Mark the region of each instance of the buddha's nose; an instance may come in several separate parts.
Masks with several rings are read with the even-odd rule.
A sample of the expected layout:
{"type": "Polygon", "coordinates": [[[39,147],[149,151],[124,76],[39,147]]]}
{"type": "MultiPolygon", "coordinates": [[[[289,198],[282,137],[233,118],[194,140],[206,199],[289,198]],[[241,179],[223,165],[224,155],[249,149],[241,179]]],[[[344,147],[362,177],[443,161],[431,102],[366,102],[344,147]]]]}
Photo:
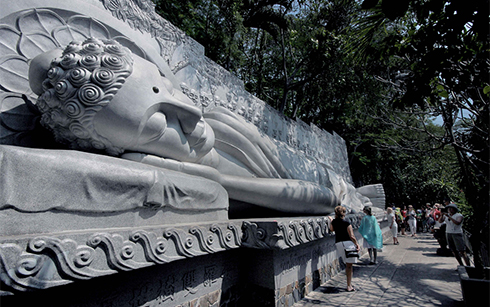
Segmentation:
{"type": "Polygon", "coordinates": [[[193,132],[197,124],[202,118],[202,112],[199,108],[177,100],[173,100],[163,104],[162,107],[163,111],[167,114],[171,113],[172,115],[177,117],[184,133],[189,134],[193,132]]]}

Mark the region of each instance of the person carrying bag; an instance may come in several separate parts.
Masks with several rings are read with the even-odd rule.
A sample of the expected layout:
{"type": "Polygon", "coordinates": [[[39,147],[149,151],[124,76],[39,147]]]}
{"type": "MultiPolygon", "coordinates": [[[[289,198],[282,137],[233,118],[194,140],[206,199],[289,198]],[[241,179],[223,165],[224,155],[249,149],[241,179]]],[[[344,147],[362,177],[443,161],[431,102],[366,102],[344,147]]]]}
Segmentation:
{"type": "Polygon", "coordinates": [[[341,257],[346,265],[347,291],[350,292],[355,290],[352,284],[353,269],[352,268],[353,263],[357,263],[360,247],[356,239],[352,226],[348,221],[344,220],[346,213],[346,208],[342,206],[337,206],[335,209],[335,219],[332,220],[330,224],[330,230],[335,233],[335,239],[337,252],[337,256],[341,257]]]}
{"type": "Polygon", "coordinates": [[[343,242],[341,242],[344,247],[344,250],[346,258],[351,258],[355,257],[358,258],[360,257],[359,252],[356,247],[355,245],[348,247],[347,248],[343,242]]]}

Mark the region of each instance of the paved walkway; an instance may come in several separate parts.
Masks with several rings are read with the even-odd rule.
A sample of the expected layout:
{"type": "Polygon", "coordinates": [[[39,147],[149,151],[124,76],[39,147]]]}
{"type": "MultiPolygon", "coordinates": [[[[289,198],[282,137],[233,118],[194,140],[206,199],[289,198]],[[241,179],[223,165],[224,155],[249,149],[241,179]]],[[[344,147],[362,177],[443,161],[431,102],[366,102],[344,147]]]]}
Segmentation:
{"type": "Polygon", "coordinates": [[[332,306],[417,306],[427,306],[464,307],[457,268],[457,260],[453,257],[445,257],[436,255],[436,250],[439,246],[437,242],[431,235],[422,234],[415,238],[402,236],[399,237],[400,245],[393,245],[391,239],[384,244],[383,251],[378,253],[378,265],[366,265],[369,259],[366,254],[354,266],[353,286],[358,290],[354,292],[346,292],[345,270],[326,283],[318,288],[301,301],[293,305],[293,307],[332,306]]]}

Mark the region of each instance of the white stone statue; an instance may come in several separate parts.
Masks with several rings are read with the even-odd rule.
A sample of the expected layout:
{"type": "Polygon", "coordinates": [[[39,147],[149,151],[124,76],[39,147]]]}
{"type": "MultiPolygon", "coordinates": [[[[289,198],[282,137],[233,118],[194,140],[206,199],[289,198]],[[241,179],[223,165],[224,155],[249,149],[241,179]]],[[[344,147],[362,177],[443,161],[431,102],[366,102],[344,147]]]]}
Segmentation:
{"type": "Polygon", "coordinates": [[[370,201],[352,187],[345,143],[341,137],[300,121],[288,119],[246,91],[241,81],[205,56],[202,46],[156,14],[152,0],[107,1],[103,0],[44,1],[23,0],[11,2],[0,10],[0,219],[0,279],[10,292],[43,289],[73,282],[246,246],[270,246],[288,248],[327,236],[327,217],[310,218],[310,215],[328,215],[339,202],[356,212],[370,201]],[[273,232],[245,219],[272,217],[273,232]],[[285,216],[309,216],[291,218],[277,219],[285,216]]]}
{"type": "Polygon", "coordinates": [[[347,190],[339,188],[336,194],[328,187],[319,183],[292,178],[287,169],[279,159],[279,155],[273,143],[259,133],[255,127],[224,108],[215,108],[204,115],[184,94],[172,86],[171,82],[160,74],[156,66],[138,56],[114,41],[90,38],[81,43],[72,43],[63,50],[58,49],[39,55],[30,63],[29,80],[32,90],[39,95],[37,105],[42,114],[41,123],[53,132],[58,142],[67,143],[74,149],[101,152],[131,160],[210,179],[220,183],[228,192],[230,199],[293,214],[329,214],[347,190]]]}

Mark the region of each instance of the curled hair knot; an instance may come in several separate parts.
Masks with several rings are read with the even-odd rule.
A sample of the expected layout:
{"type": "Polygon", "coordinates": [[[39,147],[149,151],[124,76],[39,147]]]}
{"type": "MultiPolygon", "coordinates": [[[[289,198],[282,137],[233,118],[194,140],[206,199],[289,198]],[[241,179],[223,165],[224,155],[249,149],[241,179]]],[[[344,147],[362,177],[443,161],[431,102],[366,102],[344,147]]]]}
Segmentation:
{"type": "Polygon", "coordinates": [[[99,135],[93,127],[93,119],[97,112],[109,103],[125,81],[131,75],[133,62],[131,51],[114,40],[102,40],[95,38],[88,38],[82,43],[74,41],[69,44],[62,53],[62,57],[51,60],[51,66],[47,73],[47,77],[42,84],[43,93],[39,97],[37,103],[38,108],[42,114],[41,123],[54,133],[55,138],[58,142],[67,143],[74,149],[105,151],[112,155],[119,155],[125,150],[113,146],[109,140],[99,135]]]}

